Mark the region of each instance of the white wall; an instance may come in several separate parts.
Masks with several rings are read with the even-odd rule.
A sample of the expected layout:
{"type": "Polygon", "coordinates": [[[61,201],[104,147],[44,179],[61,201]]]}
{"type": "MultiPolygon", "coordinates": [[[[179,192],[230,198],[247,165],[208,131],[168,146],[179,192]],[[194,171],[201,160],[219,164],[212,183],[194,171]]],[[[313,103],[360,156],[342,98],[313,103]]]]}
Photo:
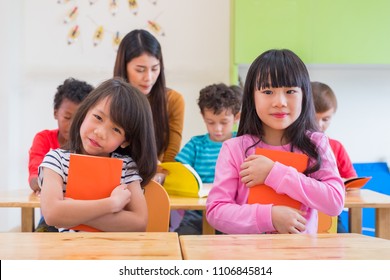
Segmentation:
{"type": "MultiPolygon", "coordinates": [[[[97,1],[95,5],[89,6],[88,1],[82,0],[60,4],[52,0],[24,0],[6,1],[0,0],[0,36],[2,40],[0,47],[1,60],[0,67],[1,73],[0,94],[1,118],[0,127],[2,132],[1,143],[4,152],[0,160],[0,189],[29,188],[27,182],[28,151],[35,133],[43,129],[57,127],[53,117],[52,103],[56,87],[70,76],[84,80],[95,85],[112,76],[114,61],[116,54],[112,47],[111,38],[114,32],[118,30],[124,35],[131,30],[137,28],[147,29],[147,20],[153,20],[160,24],[165,34],[164,36],[156,35],[162,46],[168,86],[182,93],[186,101],[185,124],[183,139],[183,144],[193,135],[204,133],[205,129],[196,104],[199,90],[208,84],[220,82],[229,83],[230,2],[225,0],[157,0],[157,6],[146,0],[138,1],[139,9],[136,16],[128,9],[128,1],[117,1],[120,8],[116,16],[112,17],[108,10],[108,1],[97,1]],[[63,18],[76,4],[79,8],[77,22],[81,31],[78,43],[68,46],[66,40],[70,26],[63,23],[63,18]],[[101,24],[106,28],[102,44],[95,48],[92,43],[92,37],[96,27],[101,24]]],[[[17,228],[20,223],[20,210],[0,208],[0,231],[6,231],[17,228]]]]}
{"type": "MultiPolygon", "coordinates": [[[[390,159],[390,119],[389,115],[390,93],[390,85],[388,81],[390,77],[390,65],[308,65],[309,74],[312,81],[319,81],[328,84],[336,94],[338,102],[338,109],[327,132],[329,136],[342,142],[354,163],[375,162],[380,161],[389,163],[390,159]]],[[[239,65],[239,74],[244,82],[249,65],[239,65]]]]}

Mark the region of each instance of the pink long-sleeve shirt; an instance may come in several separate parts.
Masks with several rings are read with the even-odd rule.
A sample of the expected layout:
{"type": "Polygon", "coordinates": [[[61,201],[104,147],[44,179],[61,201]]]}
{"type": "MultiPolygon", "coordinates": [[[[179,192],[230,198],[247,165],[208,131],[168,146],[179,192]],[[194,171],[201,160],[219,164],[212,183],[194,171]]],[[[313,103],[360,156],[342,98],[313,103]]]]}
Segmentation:
{"type": "MultiPolygon", "coordinates": [[[[206,207],[206,215],[208,222],[216,229],[227,234],[250,234],[270,232],[275,232],[272,222],[271,213],[272,204],[247,204],[249,189],[241,181],[239,174],[241,165],[246,157],[254,153],[256,147],[268,149],[290,151],[290,144],[279,146],[273,146],[260,142],[245,154],[246,149],[258,140],[248,134],[225,141],[222,147],[217,161],[214,184],[208,196],[206,207]]],[[[306,212],[305,218],[307,218],[306,229],[303,233],[317,233],[318,217],[317,210],[332,216],[340,214],[344,206],[345,193],[343,182],[339,174],[333,153],[330,147],[328,139],[323,133],[314,132],[310,136],[311,140],[317,147],[323,161],[319,170],[306,176],[295,169],[276,162],[264,182],[278,193],[286,194],[302,203],[301,210],[306,212]]],[[[313,163],[311,158],[308,165],[313,163]]]]}

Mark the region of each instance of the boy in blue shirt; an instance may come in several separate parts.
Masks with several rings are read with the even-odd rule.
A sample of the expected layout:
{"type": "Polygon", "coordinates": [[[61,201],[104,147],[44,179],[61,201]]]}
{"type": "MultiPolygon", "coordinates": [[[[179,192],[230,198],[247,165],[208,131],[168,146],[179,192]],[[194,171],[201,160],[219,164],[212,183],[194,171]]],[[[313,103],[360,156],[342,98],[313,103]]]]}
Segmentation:
{"type": "MultiPolygon", "coordinates": [[[[202,180],[203,184],[213,184],[215,167],[219,152],[224,141],[236,136],[236,132],[232,130],[239,121],[242,99],[242,89],[237,86],[229,86],[222,83],[211,85],[203,88],[200,92],[198,103],[202,116],[207,128],[208,133],[203,135],[195,136],[186,144],[175,158],[175,160],[182,163],[191,165],[197,172],[202,180]]],[[[185,211],[184,216],[179,226],[175,231],[181,235],[188,234],[202,234],[202,211],[185,211]]]]}

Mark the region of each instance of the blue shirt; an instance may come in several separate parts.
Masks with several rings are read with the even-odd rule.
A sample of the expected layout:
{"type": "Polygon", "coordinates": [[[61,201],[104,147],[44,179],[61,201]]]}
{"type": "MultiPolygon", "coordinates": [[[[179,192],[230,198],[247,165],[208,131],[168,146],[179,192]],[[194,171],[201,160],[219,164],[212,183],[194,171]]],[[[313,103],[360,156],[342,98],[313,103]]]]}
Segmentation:
{"type": "MultiPolygon", "coordinates": [[[[209,134],[206,134],[192,137],[190,141],[185,144],[185,145],[178,154],[175,158],[175,160],[184,164],[189,164],[196,170],[200,177],[203,183],[213,183],[214,179],[216,162],[223,142],[216,142],[211,140],[209,134]]],[[[236,132],[233,132],[233,137],[236,137],[236,132]]]]}

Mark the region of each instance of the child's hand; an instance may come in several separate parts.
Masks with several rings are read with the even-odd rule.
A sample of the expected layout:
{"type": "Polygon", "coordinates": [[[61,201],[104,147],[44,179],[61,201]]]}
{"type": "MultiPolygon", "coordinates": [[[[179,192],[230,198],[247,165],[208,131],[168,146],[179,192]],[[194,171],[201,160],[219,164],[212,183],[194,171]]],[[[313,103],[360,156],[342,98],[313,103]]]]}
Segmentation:
{"type": "Polygon", "coordinates": [[[120,211],[130,202],[131,194],[131,193],[126,184],[122,184],[118,186],[111,192],[110,198],[112,199],[113,203],[113,212],[115,213],[120,211]]]}
{"type": "Polygon", "coordinates": [[[290,207],[284,206],[273,206],[271,211],[272,221],[273,225],[277,232],[282,233],[300,233],[306,229],[305,223],[306,225],[306,219],[302,216],[306,213],[301,211],[290,207]]]}
{"type": "Polygon", "coordinates": [[[246,158],[244,162],[241,166],[241,170],[239,174],[241,178],[242,183],[246,184],[247,187],[251,187],[259,184],[263,184],[266,178],[274,165],[274,161],[273,161],[266,157],[261,155],[251,155],[246,158]]]}

